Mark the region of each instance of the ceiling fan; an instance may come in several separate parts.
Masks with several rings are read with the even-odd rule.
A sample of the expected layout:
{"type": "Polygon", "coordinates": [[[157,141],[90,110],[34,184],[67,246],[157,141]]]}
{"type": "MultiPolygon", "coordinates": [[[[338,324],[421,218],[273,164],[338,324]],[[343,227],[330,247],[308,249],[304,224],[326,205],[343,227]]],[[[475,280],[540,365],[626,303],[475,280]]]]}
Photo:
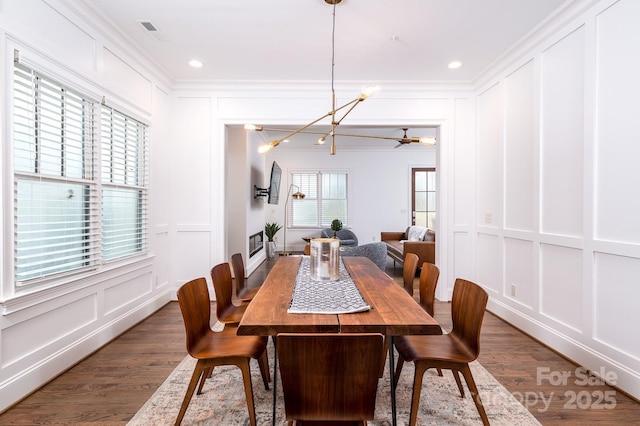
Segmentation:
{"type": "Polygon", "coordinates": [[[407,135],[408,128],[403,128],[404,134],[402,138],[397,141],[400,143],[393,148],[397,148],[405,144],[409,144],[413,142],[420,142],[419,138],[409,138],[407,135]],[[418,139],[419,140],[414,140],[414,139],[418,139]]]}

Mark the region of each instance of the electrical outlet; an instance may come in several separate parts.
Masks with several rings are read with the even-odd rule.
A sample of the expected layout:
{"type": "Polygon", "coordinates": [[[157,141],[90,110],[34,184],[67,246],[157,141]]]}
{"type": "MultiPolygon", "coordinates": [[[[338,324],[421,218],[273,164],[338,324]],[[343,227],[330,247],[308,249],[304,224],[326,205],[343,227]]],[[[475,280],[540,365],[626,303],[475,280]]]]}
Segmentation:
{"type": "Polygon", "coordinates": [[[491,224],[492,222],[492,214],[490,213],[485,213],[485,223],[487,224],[491,224]]]}
{"type": "Polygon", "coordinates": [[[516,286],[515,284],[511,284],[511,296],[516,297],[516,286]]]}

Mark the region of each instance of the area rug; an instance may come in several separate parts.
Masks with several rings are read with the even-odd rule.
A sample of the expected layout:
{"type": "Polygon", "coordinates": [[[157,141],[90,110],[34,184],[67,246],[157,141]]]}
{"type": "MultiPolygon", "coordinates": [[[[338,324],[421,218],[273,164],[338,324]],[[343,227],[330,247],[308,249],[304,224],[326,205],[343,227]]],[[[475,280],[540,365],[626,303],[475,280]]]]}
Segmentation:
{"type": "MultiPolygon", "coordinates": [[[[181,425],[231,426],[249,425],[249,421],[240,370],[235,367],[216,367],[213,377],[207,380],[201,395],[194,394],[181,425]]],[[[465,398],[461,398],[451,372],[445,370],[442,377],[438,376],[435,370],[428,370],[424,377],[417,425],[473,425],[482,424],[475,406],[465,385],[465,398]]],[[[187,356],[129,422],[129,426],[164,425],[174,424],[196,361],[187,356]]],[[[536,425],[540,424],[502,385],[477,362],[472,362],[471,368],[491,425],[536,425]]],[[[270,425],[272,421],[273,390],[265,390],[256,361],[252,360],[251,367],[257,421],[257,425],[270,425]]],[[[405,363],[397,389],[397,425],[408,425],[414,371],[412,363],[405,363]]],[[[375,418],[367,425],[384,426],[391,425],[391,410],[388,367],[379,382],[375,418]]],[[[279,379],[276,412],[276,425],[286,425],[282,392],[279,379]]],[[[270,367],[273,370],[273,348],[270,341],[268,346],[270,367]]]]}

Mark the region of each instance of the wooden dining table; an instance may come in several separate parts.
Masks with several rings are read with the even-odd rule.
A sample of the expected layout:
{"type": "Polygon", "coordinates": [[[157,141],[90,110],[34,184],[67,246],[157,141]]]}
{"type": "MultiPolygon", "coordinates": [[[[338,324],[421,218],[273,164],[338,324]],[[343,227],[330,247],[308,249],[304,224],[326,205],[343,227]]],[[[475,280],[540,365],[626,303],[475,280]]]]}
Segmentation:
{"type": "MultiPolygon", "coordinates": [[[[394,374],[393,336],[413,334],[441,334],[440,326],[408,293],[370,260],[364,257],[342,257],[343,264],[364,300],[372,308],[364,312],[337,314],[312,314],[288,313],[302,256],[283,256],[276,262],[259,290],[247,308],[237,330],[237,335],[250,335],[275,336],[280,333],[381,333],[389,338],[389,362],[392,414],[392,424],[396,426],[396,408],[394,374]]],[[[275,425],[275,388],[273,420],[275,425]]],[[[274,360],[274,371],[277,367],[277,355],[274,360]]],[[[278,377],[275,371],[274,380],[278,377]]]]}

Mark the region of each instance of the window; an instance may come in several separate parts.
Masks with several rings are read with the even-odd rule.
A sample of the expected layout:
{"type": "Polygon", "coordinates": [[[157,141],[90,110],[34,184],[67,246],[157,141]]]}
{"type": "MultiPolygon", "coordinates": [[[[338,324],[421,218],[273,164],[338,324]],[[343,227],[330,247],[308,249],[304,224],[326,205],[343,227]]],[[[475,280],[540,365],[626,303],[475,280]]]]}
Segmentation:
{"type": "Polygon", "coordinates": [[[330,172],[316,171],[309,172],[292,173],[292,184],[299,188],[299,191],[305,194],[305,199],[290,201],[288,210],[289,220],[293,227],[328,227],[333,219],[340,219],[344,226],[348,226],[348,174],[344,172],[330,172]]]}
{"type": "Polygon", "coordinates": [[[413,214],[412,225],[418,225],[434,229],[436,214],[436,170],[433,168],[414,168],[412,171],[412,190],[412,210],[413,214]]]}
{"type": "Polygon", "coordinates": [[[146,126],[110,108],[103,106],[101,120],[103,215],[103,257],[108,260],[140,252],[146,244],[145,220],[146,214],[146,153],[146,126]]]}
{"type": "Polygon", "coordinates": [[[14,273],[16,285],[20,286],[56,274],[96,267],[103,261],[145,251],[146,219],[146,126],[96,102],[79,93],[17,62],[14,67],[13,102],[14,224],[14,273]],[[98,154],[102,154],[103,180],[99,179],[98,154]],[[96,136],[99,126],[104,130],[99,144],[96,136]],[[101,123],[95,122],[98,110],[103,110],[101,123]]]}

